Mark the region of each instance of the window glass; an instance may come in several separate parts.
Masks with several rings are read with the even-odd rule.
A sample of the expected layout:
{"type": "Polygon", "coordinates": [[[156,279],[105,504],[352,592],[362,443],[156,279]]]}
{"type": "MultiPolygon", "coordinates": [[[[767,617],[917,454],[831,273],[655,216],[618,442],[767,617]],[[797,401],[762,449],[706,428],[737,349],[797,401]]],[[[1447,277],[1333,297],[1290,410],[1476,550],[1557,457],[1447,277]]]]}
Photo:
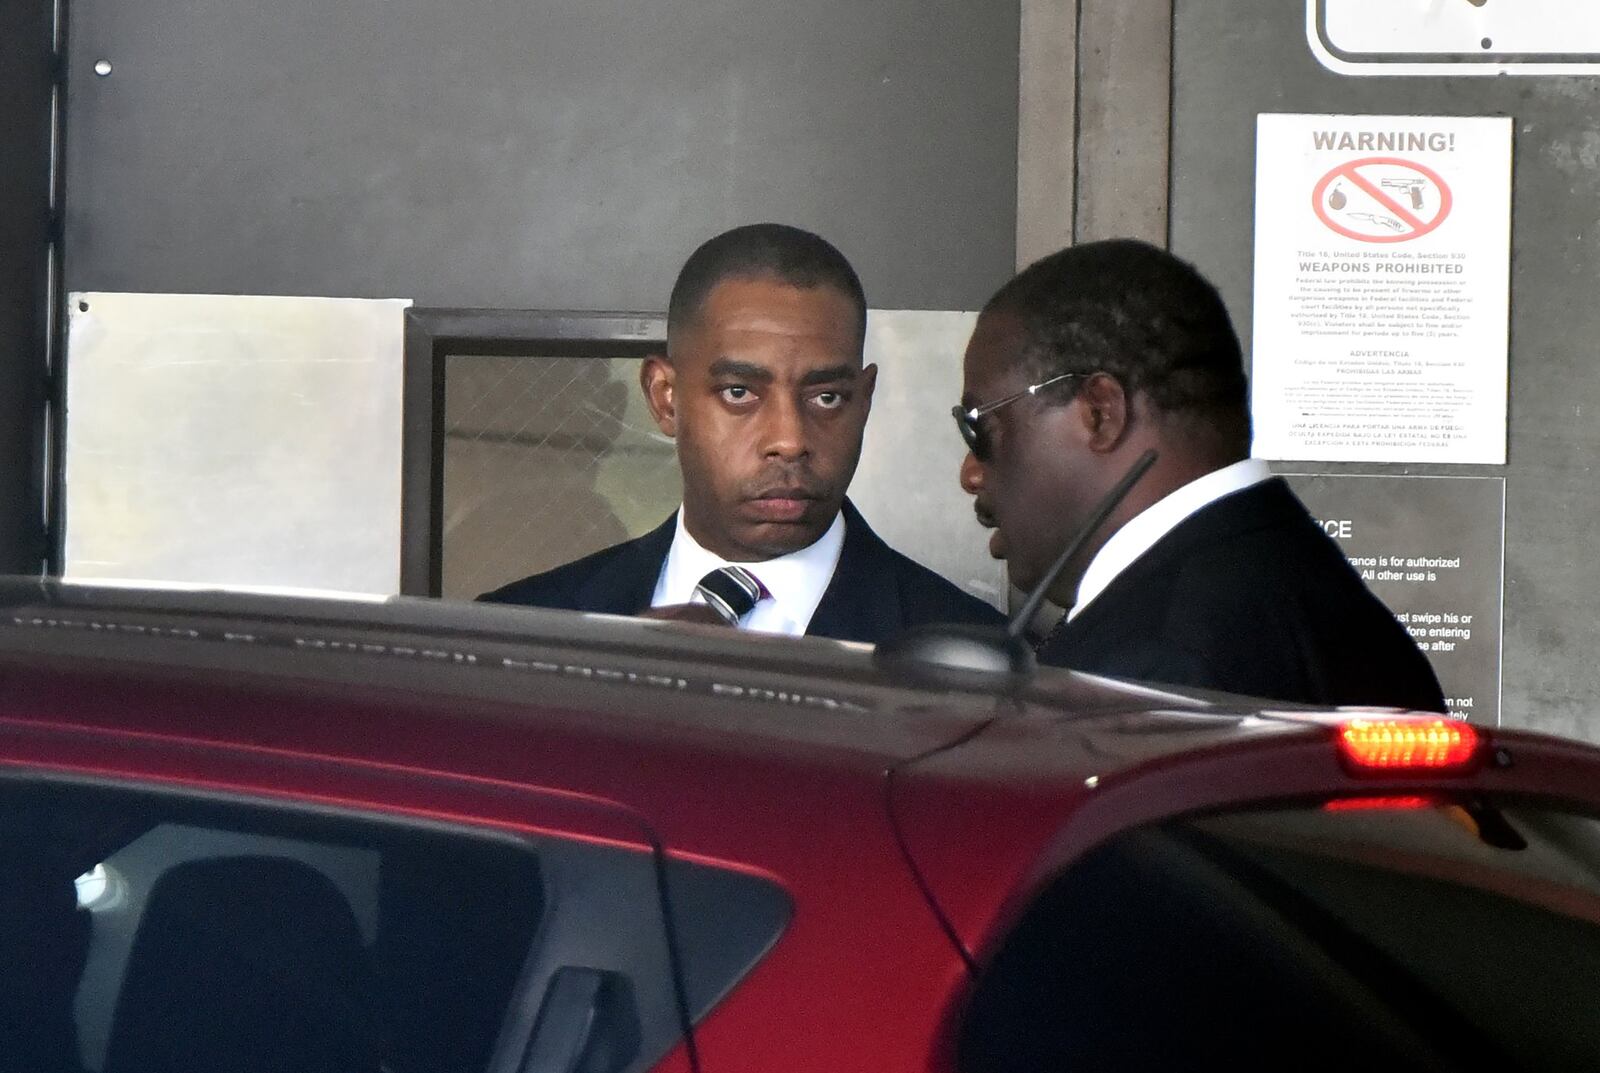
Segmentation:
{"type": "Polygon", "coordinates": [[[674,445],[655,427],[638,386],[639,357],[481,356],[455,355],[445,360],[442,596],[467,600],[512,580],[558,566],[654,529],[678,506],[682,487],[674,445]]]}
{"type": "Polygon", "coordinates": [[[0,788],[0,1073],[212,1073],[216,1071],[463,1073],[495,1068],[546,1068],[544,1055],[578,1054],[587,1069],[634,1073],[655,1063],[682,1037],[681,1007],[701,1016],[769,948],[787,920],[788,902],[770,883],[675,861],[664,870],[677,900],[683,962],[675,971],[662,926],[660,872],[649,852],[556,837],[521,839],[265,804],[6,781],[0,788]]]}
{"type": "Polygon", "coordinates": [[[486,1067],[544,909],[538,856],[508,839],[477,838],[388,824],[296,815],[277,808],[246,809],[165,797],[6,785],[0,797],[4,900],[18,911],[3,914],[8,984],[0,1003],[14,1048],[5,1068],[106,1071],[215,1069],[474,1070],[486,1067]]]}
{"type": "Polygon", "coordinates": [[[1600,984],[1600,824],[1593,818],[1535,804],[1465,798],[1350,801],[1193,819],[1124,834],[1080,859],[1037,900],[985,970],[962,1031],[963,1072],[1168,1068],[1175,1055],[1189,1068],[1284,1069],[1600,1068],[1600,1032],[1590,1006],[1600,984]]]}

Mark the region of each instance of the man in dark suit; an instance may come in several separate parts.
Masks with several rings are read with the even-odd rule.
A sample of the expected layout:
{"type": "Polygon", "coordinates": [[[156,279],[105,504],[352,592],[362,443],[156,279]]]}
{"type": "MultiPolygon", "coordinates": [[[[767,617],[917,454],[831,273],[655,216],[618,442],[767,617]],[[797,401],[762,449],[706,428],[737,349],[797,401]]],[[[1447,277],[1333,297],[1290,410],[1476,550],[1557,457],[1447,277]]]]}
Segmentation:
{"type": "Polygon", "coordinates": [[[1090,672],[1317,704],[1369,704],[1444,712],[1443,696],[1426,658],[1283,482],[1249,454],[1250,425],[1241,349],[1219,294],[1190,265],[1148,244],[1122,239],[1074,246],[1031,265],[997,293],[981,314],[965,357],[963,399],[956,416],[971,449],[959,475],[982,523],[992,528],[990,553],[1007,560],[1014,585],[1033,588],[1097,504],[1146,450],[1158,451],[1158,459],[1051,587],[1050,598],[1068,611],[1038,647],[1041,662],[1090,672]]]}
{"type": "Polygon", "coordinates": [[[736,228],[706,242],[685,262],[669,303],[667,353],[644,361],[640,383],[657,426],[676,442],[684,489],[683,507],[654,532],[482,596],[493,602],[718,622],[759,631],[876,642],[918,622],[1000,622],[998,612],[884,544],[844,496],[859,457],[877,369],[863,364],[867,304],[859,280],[843,254],[815,234],[772,223],[736,228]]]}

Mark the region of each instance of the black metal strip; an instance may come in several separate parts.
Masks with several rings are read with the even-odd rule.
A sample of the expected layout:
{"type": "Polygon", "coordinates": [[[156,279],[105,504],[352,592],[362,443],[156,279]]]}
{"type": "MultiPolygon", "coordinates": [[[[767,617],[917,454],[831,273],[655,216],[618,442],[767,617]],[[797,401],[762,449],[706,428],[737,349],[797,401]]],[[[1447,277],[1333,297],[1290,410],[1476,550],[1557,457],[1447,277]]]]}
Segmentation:
{"type": "Polygon", "coordinates": [[[66,468],[67,328],[68,324],[65,240],[67,214],[66,169],[70,75],[70,0],[55,0],[52,33],[53,90],[50,197],[49,211],[52,219],[52,237],[47,252],[49,277],[43,366],[47,396],[40,420],[42,540],[41,559],[45,573],[59,574],[64,570],[66,525],[65,492],[66,468]]]}

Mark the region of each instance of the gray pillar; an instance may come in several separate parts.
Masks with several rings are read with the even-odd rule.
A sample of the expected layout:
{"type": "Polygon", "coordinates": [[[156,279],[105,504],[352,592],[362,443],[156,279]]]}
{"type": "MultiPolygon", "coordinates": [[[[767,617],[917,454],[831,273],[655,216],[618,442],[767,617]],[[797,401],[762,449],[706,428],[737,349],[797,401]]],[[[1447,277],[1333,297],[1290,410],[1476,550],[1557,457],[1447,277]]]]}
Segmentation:
{"type": "Polygon", "coordinates": [[[1079,27],[1079,71],[1076,240],[1083,241],[1116,237],[1138,238],[1166,247],[1168,239],[1169,144],[1170,136],[1172,0],[1082,0],[1079,27]]]}
{"type": "Polygon", "coordinates": [[[1114,237],[1138,237],[1165,247],[1168,242],[1172,0],[1023,0],[1020,49],[1017,257],[1019,267],[1072,242],[1114,237]]]}
{"type": "Polygon", "coordinates": [[[1018,269],[1073,242],[1075,211],[1077,103],[1077,25],[1079,0],[1022,0],[1020,28],[1016,256],[1018,269]]]}

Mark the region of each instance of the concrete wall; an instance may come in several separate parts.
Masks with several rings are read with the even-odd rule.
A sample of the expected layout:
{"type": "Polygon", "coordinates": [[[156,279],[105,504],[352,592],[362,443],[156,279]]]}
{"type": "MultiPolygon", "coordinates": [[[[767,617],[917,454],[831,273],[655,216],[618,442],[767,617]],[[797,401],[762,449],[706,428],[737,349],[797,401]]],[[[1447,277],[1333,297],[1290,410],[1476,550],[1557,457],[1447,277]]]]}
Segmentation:
{"type": "Polygon", "coordinates": [[[491,0],[274,0],[270,3],[131,0],[73,0],[68,279],[71,289],[410,297],[423,306],[660,310],[681,260],[705,237],[735,224],[772,218],[819,230],[854,259],[875,307],[971,309],[1009,274],[1014,252],[1018,0],[651,0],[556,0],[514,4],[491,0]]]}

